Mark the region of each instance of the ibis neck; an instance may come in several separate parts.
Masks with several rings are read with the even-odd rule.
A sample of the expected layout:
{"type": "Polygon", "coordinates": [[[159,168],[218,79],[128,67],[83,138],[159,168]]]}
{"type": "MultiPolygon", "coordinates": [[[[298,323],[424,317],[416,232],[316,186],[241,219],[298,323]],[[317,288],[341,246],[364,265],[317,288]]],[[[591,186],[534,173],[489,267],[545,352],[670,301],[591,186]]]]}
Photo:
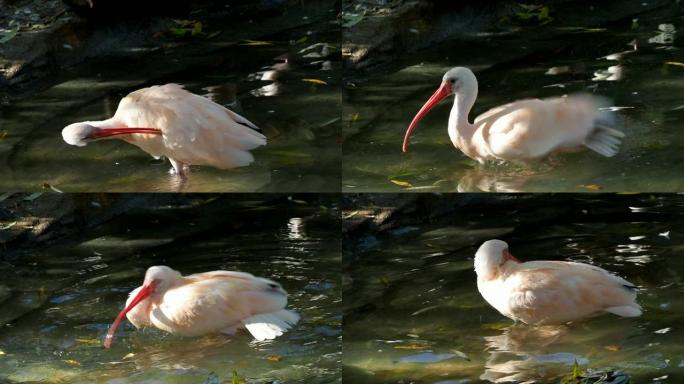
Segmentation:
{"type": "Polygon", "coordinates": [[[468,121],[468,116],[471,109],[474,104],[477,95],[477,91],[473,92],[460,92],[455,94],[454,100],[454,104],[451,110],[448,127],[448,133],[451,140],[454,145],[461,148],[463,142],[469,142],[471,139],[475,131],[475,126],[468,121]]]}
{"type": "Polygon", "coordinates": [[[112,117],[112,118],[100,121],[88,121],[84,123],[86,123],[92,126],[103,129],[125,127],[125,125],[121,122],[112,117]]]}

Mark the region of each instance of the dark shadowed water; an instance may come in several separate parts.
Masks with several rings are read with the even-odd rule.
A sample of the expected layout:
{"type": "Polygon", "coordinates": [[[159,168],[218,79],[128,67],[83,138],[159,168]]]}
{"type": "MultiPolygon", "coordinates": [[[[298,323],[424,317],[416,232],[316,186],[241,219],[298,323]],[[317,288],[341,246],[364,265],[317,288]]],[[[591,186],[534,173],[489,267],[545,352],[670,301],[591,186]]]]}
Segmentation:
{"type": "MultiPolygon", "coordinates": [[[[237,199],[203,196],[187,198],[185,204],[151,206],[146,209],[137,209],[84,233],[73,243],[24,253],[12,261],[5,261],[0,268],[0,301],[2,305],[0,336],[0,381],[7,380],[12,383],[210,383],[231,382],[233,369],[242,380],[255,383],[288,382],[327,383],[340,381],[341,323],[339,276],[339,231],[336,208],[327,202],[315,203],[258,197],[237,199]],[[101,342],[109,326],[123,306],[129,292],[140,285],[147,267],[160,264],[167,265],[186,274],[222,269],[244,271],[280,282],[289,293],[288,307],[300,313],[303,319],[286,334],[272,341],[256,342],[244,330],[232,337],[219,334],[196,337],[174,336],[155,329],[136,330],[127,320],[117,334],[111,349],[103,349],[101,342]]],[[[89,196],[81,202],[89,204],[89,196]]]]}
{"type": "MultiPolygon", "coordinates": [[[[423,209],[425,201],[404,208],[426,217],[424,225],[397,214],[390,222],[401,223],[384,231],[359,231],[345,245],[345,269],[344,378],[352,382],[393,383],[450,383],[525,382],[558,383],[561,376],[570,373],[576,360],[584,369],[625,371],[635,383],[680,383],[684,377],[683,320],[682,278],[684,241],[684,197],[650,195],[561,197],[545,195],[475,197],[453,196],[433,197],[444,212],[423,209]],[[522,260],[570,260],[594,264],[623,276],[640,287],[638,301],[644,308],[644,316],[629,319],[608,315],[567,326],[536,327],[516,325],[487,304],[477,290],[472,257],[482,241],[497,237],[509,242],[512,253],[522,260]]],[[[373,207],[360,205],[349,209],[347,216],[373,207]]]]}

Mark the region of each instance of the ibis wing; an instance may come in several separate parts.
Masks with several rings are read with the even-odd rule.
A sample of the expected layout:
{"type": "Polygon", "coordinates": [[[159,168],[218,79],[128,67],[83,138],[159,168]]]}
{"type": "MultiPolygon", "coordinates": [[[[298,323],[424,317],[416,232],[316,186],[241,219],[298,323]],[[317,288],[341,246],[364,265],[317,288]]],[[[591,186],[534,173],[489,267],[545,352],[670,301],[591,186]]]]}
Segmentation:
{"type": "Polygon", "coordinates": [[[544,324],[563,323],[575,318],[585,317],[617,306],[633,306],[637,309],[635,287],[626,280],[598,267],[581,263],[546,261],[524,263],[525,267],[508,277],[507,284],[512,290],[509,304],[514,317],[526,322],[544,324]]]}
{"type": "Polygon", "coordinates": [[[116,115],[129,126],[139,126],[159,128],[163,133],[163,155],[183,163],[199,165],[209,165],[224,169],[247,165],[253,162],[253,157],[248,151],[266,144],[266,137],[259,133],[255,125],[236,113],[204,97],[190,93],[177,84],[168,84],[139,90],[128,95],[120,104],[116,115]]]}
{"type": "Polygon", "coordinates": [[[188,335],[199,335],[218,331],[241,325],[243,320],[261,314],[276,312],[284,309],[287,303],[286,293],[276,284],[278,289],[274,289],[270,280],[260,278],[247,274],[235,272],[225,272],[221,271],[187,276],[188,283],[178,287],[168,290],[164,295],[162,303],[153,314],[155,325],[162,329],[166,327],[176,333],[188,335]]]}

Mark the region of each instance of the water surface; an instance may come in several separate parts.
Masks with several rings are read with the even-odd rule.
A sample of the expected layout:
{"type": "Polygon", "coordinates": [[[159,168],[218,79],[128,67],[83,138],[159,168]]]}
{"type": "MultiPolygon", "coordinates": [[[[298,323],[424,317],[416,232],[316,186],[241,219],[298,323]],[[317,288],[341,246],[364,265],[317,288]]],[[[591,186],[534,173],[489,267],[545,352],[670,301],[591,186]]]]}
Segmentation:
{"type": "MultiPolygon", "coordinates": [[[[144,55],[113,51],[105,58],[91,60],[81,65],[65,69],[50,88],[21,98],[8,100],[0,108],[0,190],[39,190],[48,185],[63,191],[249,191],[305,192],[316,191],[339,191],[340,169],[339,131],[340,127],[339,56],[339,25],[335,19],[337,11],[332,7],[323,18],[299,23],[300,27],[288,29],[276,34],[264,32],[265,27],[257,25],[240,33],[226,32],[211,38],[201,37],[179,42],[170,48],[160,41],[157,45],[137,47],[144,55]],[[168,173],[170,163],[156,160],[136,147],[118,140],[92,143],[82,148],[67,145],[61,138],[61,128],[74,122],[105,119],[112,116],[121,98],[136,89],[170,82],[182,84],[190,91],[204,96],[241,114],[261,128],[268,139],[268,145],[253,151],[256,161],[252,165],[232,170],[220,170],[204,166],[193,167],[188,181],[182,184],[168,173]],[[249,41],[259,35],[257,43],[249,41]]],[[[217,32],[215,27],[206,33],[217,32]]]]}
{"type": "MultiPolygon", "coordinates": [[[[684,223],[684,199],[679,196],[608,196],[562,197],[543,195],[518,197],[502,196],[494,198],[453,195],[426,199],[416,204],[407,204],[403,209],[425,217],[424,223],[395,213],[394,219],[384,223],[385,231],[358,231],[345,243],[344,332],[344,378],[354,382],[383,383],[474,383],[517,382],[558,383],[561,376],[571,372],[575,360],[585,369],[623,371],[636,383],[654,382],[679,383],[684,377],[683,320],[682,280],[684,239],[681,233],[684,223]],[[570,260],[594,264],[619,274],[640,287],[638,301],[644,308],[644,316],[629,319],[608,315],[567,326],[532,327],[514,324],[487,304],[478,292],[472,262],[474,254],[481,241],[498,237],[508,242],[514,255],[523,260],[570,260]],[[443,211],[425,209],[434,201],[443,211]]],[[[347,215],[375,208],[362,205],[351,208],[347,215]]]]}
{"type": "MultiPolygon", "coordinates": [[[[677,191],[683,190],[684,138],[680,128],[684,123],[682,97],[684,90],[682,56],[678,32],[683,28],[681,7],[672,4],[638,17],[637,27],[631,26],[628,19],[593,28],[562,22],[571,16],[555,15],[556,20],[537,32],[502,27],[494,33],[473,34],[413,53],[365,79],[354,81],[345,89],[343,162],[343,190],[352,192],[375,191],[478,191],[505,192],[530,191],[677,191]],[[626,135],[618,156],[605,158],[590,151],[557,155],[526,166],[498,165],[480,166],[452,146],[447,134],[447,122],[453,98],[444,101],[422,120],[412,137],[409,153],[401,153],[402,138],[413,116],[437,88],[444,73],[453,66],[467,66],[474,70],[479,82],[479,97],[470,115],[470,121],[490,108],[520,99],[549,97],[578,92],[585,92],[609,97],[617,108],[618,126],[626,135]]],[[[586,19],[594,16],[587,10],[586,19]]]]}
{"type": "MultiPolygon", "coordinates": [[[[328,383],[340,381],[341,327],[339,280],[339,232],[334,205],[308,206],[303,202],[270,202],[262,197],[218,200],[203,196],[187,199],[185,204],[161,204],[136,210],[86,232],[75,242],[22,253],[12,260],[4,261],[0,268],[0,300],[3,306],[0,334],[0,381],[7,380],[12,383],[209,383],[230,382],[234,369],[241,378],[257,383],[286,382],[328,383]],[[218,334],[199,337],[174,336],[155,329],[137,330],[126,320],[117,334],[111,349],[104,349],[100,343],[109,326],[123,306],[129,292],[140,285],[147,267],[160,264],[167,265],[186,274],[222,269],[244,271],[280,282],[289,293],[288,307],[301,314],[302,320],[290,331],[272,341],[256,342],[244,330],[232,337],[218,334]],[[204,210],[219,214],[211,218],[204,210]]],[[[90,204],[89,198],[83,198],[83,204],[90,204]]]]}

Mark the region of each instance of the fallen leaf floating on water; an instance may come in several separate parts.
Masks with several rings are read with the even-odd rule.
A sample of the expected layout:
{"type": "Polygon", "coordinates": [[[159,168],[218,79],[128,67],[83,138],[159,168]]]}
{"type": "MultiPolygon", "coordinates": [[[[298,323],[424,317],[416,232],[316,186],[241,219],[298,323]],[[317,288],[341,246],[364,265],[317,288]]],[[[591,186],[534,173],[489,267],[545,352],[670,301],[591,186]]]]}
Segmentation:
{"type": "Polygon", "coordinates": [[[42,187],[45,189],[49,189],[57,193],[65,193],[61,190],[60,190],[57,188],[48,183],[43,183],[42,187]]]}
{"type": "Polygon", "coordinates": [[[101,341],[97,339],[92,339],[78,338],[75,340],[79,343],[93,345],[97,345],[101,344],[101,341]]]}
{"type": "Polygon", "coordinates": [[[282,356],[276,355],[272,355],[267,357],[267,360],[275,362],[280,362],[282,360],[282,356]]]}
{"type": "Polygon", "coordinates": [[[302,81],[311,83],[316,84],[327,85],[328,83],[324,81],[319,79],[309,78],[303,78],[302,81]]]}
{"type": "Polygon", "coordinates": [[[173,19],[174,22],[180,26],[167,29],[172,34],[178,36],[184,36],[189,35],[194,36],[198,35],[202,33],[203,26],[200,21],[192,20],[183,20],[173,19]]]}
{"type": "Polygon", "coordinates": [[[518,12],[513,15],[521,21],[536,21],[539,25],[543,25],[553,21],[553,18],[549,16],[549,7],[540,5],[532,4],[518,4],[523,10],[522,12],[518,12]]]}
{"type": "Polygon", "coordinates": [[[503,330],[509,327],[511,325],[510,324],[502,322],[498,322],[500,323],[486,323],[481,325],[481,329],[488,330],[503,330]]]}
{"type": "Polygon", "coordinates": [[[66,360],[61,360],[65,363],[72,366],[81,366],[81,363],[76,360],[70,359],[64,359],[66,360]]]}
{"type": "Polygon", "coordinates": [[[621,350],[621,347],[617,345],[609,345],[605,346],[605,349],[612,352],[616,352],[621,350]]]}
{"type": "Polygon", "coordinates": [[[217,36],[223,32],[222,30],[217,30],[219,31],[215,31],[207,35],[206,39],[211,39],[217,36]]]}
{"type": "Polygon", "coordinates": [[[253,46],[262,46],[273,45],[273,43],[271,42],[265,41],[251,40],[247,39],[240,45],[253,46]]]}
{"type": "Polygon", "coordinates": [[[396,185],[403,187],[411,187],[413,186],[410,182],[399,180],[393,179],[389,180],[396,185]]]}
{"type": "Polygon", "coordinates": [[[232,375],[231,384],[241,384],[245,383],[245,381],[239,377],[239,376],[236,369],[233,369],[232,371],[232,375]]]}
{"type": "Polygon", "coordinates": [[[129,359],[135,356],[135,354],[133,353],[129,353],[125,355],[122,359],[124,360],[129,359]]]}
{"type": "Polygon", "coordinates": [[[677,66],[680,67],[684,67],[684,63],[675,61],[668,61],[664,63],[667,65],[677,66]]]}
{"type": "Polygon", "coordinates": [[[405,350],[422,350],[429,349],[430,345],[426,343],[411,343],[413,344],[400,345],[394,346],[394,349],[405,350]]]}
{"type": "Polygon", "coordinates": [[[14,38],[18,32],[18,29],[9,30],[1,29],[0,30],[0,44],[6,43],[7,42],[14,38]]]}
{"type": "Polygon", "coordinates": [[[587,184],[585,185],[580,185],[580,187],[584,188],[591,191],[599,191],[603,189],[603,187],[597,184],[587,184]]]}
{"type": "Polygon", "coordinates": [[[5,225],[0,226],[0,229],[5,230],[9,229],[16,225],[17,223],[17,221],[16,221],[9,223],[5,225]]]}
{"type": "Polygon", "coordinates": [[[0,356],[6,355],[6,353],[4,351],[0,350],[0,356]]]}
{"type": "Polygon", "coordinates": [[[191,35],[194,36],[201,33],[202,31],[202,23],[200,22],[198,22],[194,24],[194,25],[191,32],[191,35]]]}

